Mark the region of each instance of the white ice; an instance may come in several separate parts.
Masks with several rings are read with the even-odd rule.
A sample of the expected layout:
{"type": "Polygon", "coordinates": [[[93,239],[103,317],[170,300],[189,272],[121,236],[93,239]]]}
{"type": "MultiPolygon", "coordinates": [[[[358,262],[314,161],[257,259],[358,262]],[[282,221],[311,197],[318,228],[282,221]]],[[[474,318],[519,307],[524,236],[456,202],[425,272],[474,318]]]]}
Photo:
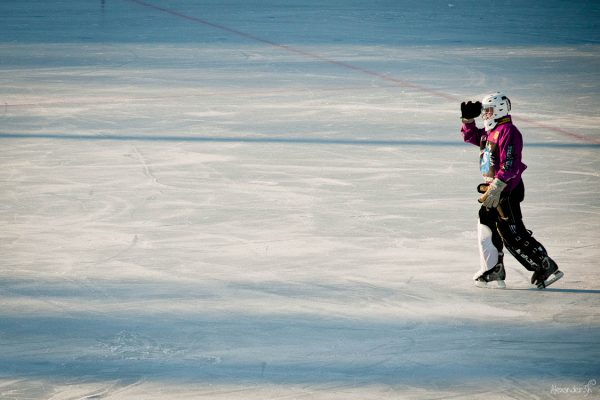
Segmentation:
{"type": "Polygon", "coordinates": [[[261,1],[125,0],[5,1],[0,4],[0,399],[261,399],[582,398],[600,394],[600,128],[600,5],[594,2],[530,1],[261,1]],[[478,268],[477,221],[478,148],[461,142],[458,103],[495,90],[504,90],[512,99],[514,120],[525,137],[525,222],[565,272],[564,278],[543,292],[529,286],[530,273],[507,256],[507,291],[474,288],[471,277],[478,268]]]}

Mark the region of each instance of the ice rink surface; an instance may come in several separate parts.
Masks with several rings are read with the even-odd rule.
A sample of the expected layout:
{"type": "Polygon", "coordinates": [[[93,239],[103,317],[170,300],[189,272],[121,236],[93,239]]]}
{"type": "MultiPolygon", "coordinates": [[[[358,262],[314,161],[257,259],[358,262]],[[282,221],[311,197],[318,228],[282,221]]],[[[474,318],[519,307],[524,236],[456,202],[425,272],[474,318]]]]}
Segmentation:
{"type": "Polygon", "coordinates": [[[600,4],[588,1],[359,1],[127,0],[77,1],[0,1],[0,399],[563,399],[600,397],[600,101],[600,4]],[[565,272],[564,278],[543,292],[529,286],[530,273],[507,256],[507,291],[475,289],[471,278],[480,265],[476,242],[478,149],[461,141],[458,104],[496,90],[504,90],[512,100],[514,121],[525,137],[525,222],[565,272]]]}

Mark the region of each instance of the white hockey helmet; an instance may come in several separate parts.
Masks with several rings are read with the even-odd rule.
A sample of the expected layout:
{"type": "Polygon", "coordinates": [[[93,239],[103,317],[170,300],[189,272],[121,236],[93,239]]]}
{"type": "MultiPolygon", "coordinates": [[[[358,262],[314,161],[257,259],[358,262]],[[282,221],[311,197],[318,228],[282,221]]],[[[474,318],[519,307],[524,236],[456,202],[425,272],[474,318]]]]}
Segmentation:
{"type": "Polygon", "coordinates": [[[484,121],[485,130],[490,131],[494,129],[500,119],[508,115],[511,110],[511,103],[507,96],[500,92],[496,92],[485,96],[482,100],[482,117],[484,121]],[[488,113],[485,109],[491,109],[488,113]]]}

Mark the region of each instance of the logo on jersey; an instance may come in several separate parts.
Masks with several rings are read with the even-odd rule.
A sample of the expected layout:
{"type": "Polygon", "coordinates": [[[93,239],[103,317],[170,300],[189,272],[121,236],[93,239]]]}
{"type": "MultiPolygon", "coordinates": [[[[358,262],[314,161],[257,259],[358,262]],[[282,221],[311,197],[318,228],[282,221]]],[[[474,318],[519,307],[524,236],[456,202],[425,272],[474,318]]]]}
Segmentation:
{"type": "Polygon", "coordinates": [[[495,175],[495,160],[494,151],[498,144],[488,141],[485,146],[481,151],[480,158],[480,171],[484,177],[489,177],[493,178],[495,175]]]}

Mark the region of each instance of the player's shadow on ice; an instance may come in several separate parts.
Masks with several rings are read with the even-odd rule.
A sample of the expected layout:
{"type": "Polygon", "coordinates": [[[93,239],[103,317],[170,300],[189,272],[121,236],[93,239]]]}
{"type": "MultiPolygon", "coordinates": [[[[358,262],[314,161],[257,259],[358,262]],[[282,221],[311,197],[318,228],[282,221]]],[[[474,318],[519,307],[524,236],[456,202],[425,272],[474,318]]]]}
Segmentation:
{"type": "Polygon", "coordinates": [[[535,291],[548,292],[567,293],[590,294],[600,294],[600,290],[586,289],[569,289],[551,288],[539,289],[535,287],[529,287],[525,288],[507,288],[503,290],[514,290],[535,291]]]}
{"type": "MultiPolygon", "coordinates": [[[[591,294],[600,294],[600,290],[584,289],[570,289],[550,288],[546,288],[542,290],[545,291],[553,292],[568,293],[572,293],[591,294]]],[[[532,289],[535,290],[539,290],[537,289],[532,289]]]]}

